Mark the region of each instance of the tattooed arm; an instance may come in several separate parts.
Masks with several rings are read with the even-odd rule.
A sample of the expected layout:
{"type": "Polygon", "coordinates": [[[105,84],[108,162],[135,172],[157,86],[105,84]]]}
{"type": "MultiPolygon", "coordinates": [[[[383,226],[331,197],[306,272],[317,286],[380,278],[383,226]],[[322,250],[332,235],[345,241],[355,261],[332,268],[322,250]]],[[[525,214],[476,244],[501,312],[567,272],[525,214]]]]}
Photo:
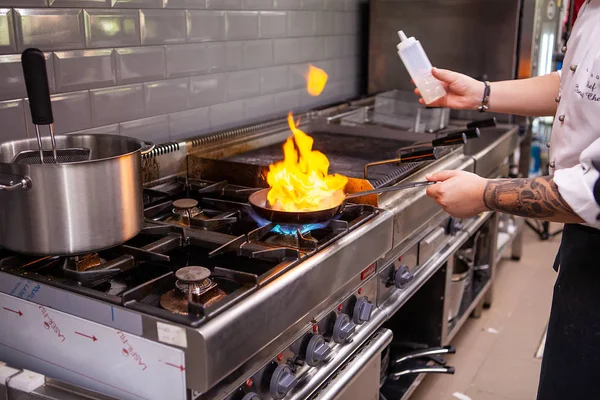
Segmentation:
{"type": "Polygon", "coordinates": [[[550,176],[530,179],[512,179],[488,180],[471,173],[460,171],[444,171],[427,176],[427,180],[439,182],[438,184],[428,187],[427,194],[431,197],[446,211],[454,217],[465,218],[490,210],[531,218],[564,223],[579,223],[584,222],[569,206],[560,195],[557,187],[550,176]]]}
{"type": "Polygon", "coordinates": [[[491,180],[487,182],[483,195],[483,202],[488,209],[518,216],[556,222],[571,223],[582,223],[583,221],[562,198],[551,176],[526,179],[511,179],[491,180]]]}

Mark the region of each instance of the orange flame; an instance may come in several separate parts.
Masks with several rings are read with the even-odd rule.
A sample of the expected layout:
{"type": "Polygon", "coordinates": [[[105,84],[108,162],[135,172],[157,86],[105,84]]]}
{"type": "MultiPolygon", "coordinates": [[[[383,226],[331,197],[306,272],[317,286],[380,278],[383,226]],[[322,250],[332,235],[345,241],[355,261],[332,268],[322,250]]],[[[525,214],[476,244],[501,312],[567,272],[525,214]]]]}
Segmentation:
{"type": "Polygon", "coordinates": [[[345,176],[336,174],[328,175],[329,161],[323,153],[311,149],[315,140],[296,127],[292,113],[288,113],[288,123],[293,133],[293,137],[288,138],[283,147],[284,153],[284,160],[275,164],[270,165],[267,181],[271,188],[267,197],[270,207],[275,210],[296,212],[301,211],[313,211],[331,208],[341,203],[344,197],[343,190],[348,180],[345,176]]]}
{"type": "Polygon", "coordinates": [[[323,70],[319,68],[315,67],[311,64],[309,66],[309,70],[306,76],[307,84],[307,90],[310,95],[315,97],[320,95],[323,91],[326,85],[328,78],[327,73],[323,70]]]}
{"type": "MultiPolygon", "coordinates": [[[[288,115],[288,124],[293,134],[283,145],[284,160],[269,166],[267,181],[271,188],[267,196],[268,204],[272,209],[291,212],[314,211],[332,208],[340,204],[344,198],[344,188],[349,179],[344,176],[336,174],[329,175],[329,161],[323,153],[312,149],[314,140],[297,127],[291,111],[288,115]]],[[[310,65],[306,77],[308,93],[313,96],[319,96],[324,89],[328,78],[327,74],[321,69],[310,65]]]]}

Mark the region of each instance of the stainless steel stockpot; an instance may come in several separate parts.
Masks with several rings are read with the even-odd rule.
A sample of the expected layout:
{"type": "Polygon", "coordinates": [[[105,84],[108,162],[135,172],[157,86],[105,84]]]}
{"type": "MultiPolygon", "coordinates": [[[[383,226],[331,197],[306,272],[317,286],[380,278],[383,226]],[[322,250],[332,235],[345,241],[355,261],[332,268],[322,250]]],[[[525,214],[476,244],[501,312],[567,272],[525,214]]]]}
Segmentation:
{"type": "MultiPolygon", "coordinates": [[[[89,149],[89,160],[77,162],[34,164],[23,164],[14,162],[22,151],[39,149],[36,139],[29,139],[7,142],[0,144],[0,246],[16,252],[34,255],[72,255],[101,250],[121,244],[138,234],[143,226],[143,205],[141,159],[142,151],[149,152],[153,147],[137,139],[114,135],[73,134],[56,137],[56,148],[80,148],[89,149]]],[[[43,138],[45,148],[51,147],[50,138],[43,138]]]]}

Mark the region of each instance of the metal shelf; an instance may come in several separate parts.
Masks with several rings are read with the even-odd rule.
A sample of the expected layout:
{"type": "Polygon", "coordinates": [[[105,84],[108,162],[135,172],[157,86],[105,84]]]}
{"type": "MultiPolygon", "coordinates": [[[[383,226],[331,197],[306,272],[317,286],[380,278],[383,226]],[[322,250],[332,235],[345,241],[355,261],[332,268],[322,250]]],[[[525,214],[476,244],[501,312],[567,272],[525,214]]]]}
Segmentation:
{"type": "Polygon", "coordinates": [[[498,245],[497,250],[496,257],[494,261],[495,265],[499,265],[498,264],[504,256],[505,251],[510,248],[511,248],[514,241],[523,232],[525,225],[524,219],[520,218],[516,218],[515,222],[516,230],[511,234],[503,232],[499,232],[498,235],[500,245],[498,245]],[[501,239],[501,235],[508,235],[508,237],[504,240],[501,239]]]}
{"type": "MultiPolygon", "coordinates": [[[[452,329],[449,333],[447,337],[446,343],[443,344],[446,345],[451,341],[461,328],[469,317],[475,308],[482,302],[485,295],[491,287],[492,283],[492,279],[489,279],[462,315],[454,325],[452,329]]],[[[406,400],[410,398],[419,385],[420,385],[427,374],[418,374],[408,388],[400,400],[406,400]]]]}
{"type": "Polygon", "coordinates": [[[451,342],[451,341],[455,336],[475,309],[482,301],[485,295],[491,287],[492,282],[490,278],[479,292],[475,298],[467,308],[462,315],[456,322],[452,328],[448,333],[445,345],[451,342]]]}

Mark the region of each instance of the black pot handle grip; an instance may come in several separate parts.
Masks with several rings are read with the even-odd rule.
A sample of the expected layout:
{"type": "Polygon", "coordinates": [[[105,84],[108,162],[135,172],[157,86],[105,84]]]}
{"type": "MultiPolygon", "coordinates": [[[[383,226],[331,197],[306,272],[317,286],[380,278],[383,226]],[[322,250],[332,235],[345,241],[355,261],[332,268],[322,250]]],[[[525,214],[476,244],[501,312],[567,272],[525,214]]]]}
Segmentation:
{"type": "Polygon", "coordinates": [[[480,137],[480,129],[477,127],[471,127],[464,131],[465,134],[467,139],[470,140],[472,139],[476,139],[480,137]]]}
{"type": "Polygon", "coordinates": [[[439,147],[456,145],[465,144],[467,141],[467,135],[463,132],[459,132],[461,133],[456,133],[445,136],[444,137],[432,140],[432,147],[439,147]]]}
{"type": "Polygon", "coordinates": [[[32,119],[32,122],[37,125],[50,125],[54,122],[51,104],[49,85],[46,66],[46,62],[44,54],[41,50],[33,48],[28,48],[22,54],[21,60],[30,107],[32,119]]]}
{"type": "Polygon", "coordinates": [[[474,121],[468,124],[467,123],[467,128],[480,128],[495,127],[497,126],[497,122],[495,117],[478,121],[474,121]]]}
{"type": "Polygon", "coordinates": [[[438,148],[429,147],[431,148],[426,148],[405,153],[399,155],[399,157],[403,163],[414,162],[420,162],[437,160],[442,155],[442,150],[438,148]]]}

